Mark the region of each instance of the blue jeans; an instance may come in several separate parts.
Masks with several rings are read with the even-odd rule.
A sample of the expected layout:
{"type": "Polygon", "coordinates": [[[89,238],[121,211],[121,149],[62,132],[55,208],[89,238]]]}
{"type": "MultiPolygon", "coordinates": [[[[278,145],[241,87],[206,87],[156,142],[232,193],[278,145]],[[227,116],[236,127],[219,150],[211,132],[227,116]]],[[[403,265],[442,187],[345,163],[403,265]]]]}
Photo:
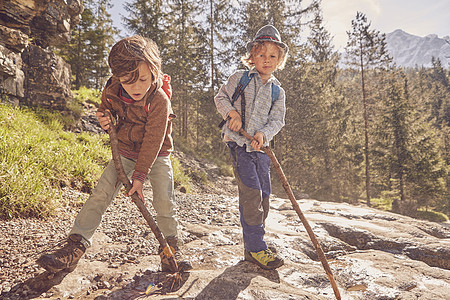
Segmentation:
{"type": "Polygon", "coordinates": [[[244,246],[247,251],[256,252],[267,249],[267,245],[263,238],[265,233],[264,222],[267,217],[269,209],[269,197],[271,189],[270,182],[270,159],[264,152],[247,152],[245,146],[241,147],[233,142],[229,142],[228,145],[233,164],[234,173],[238,183],[239,199],[240,220],[243,230],[244,246]]]}

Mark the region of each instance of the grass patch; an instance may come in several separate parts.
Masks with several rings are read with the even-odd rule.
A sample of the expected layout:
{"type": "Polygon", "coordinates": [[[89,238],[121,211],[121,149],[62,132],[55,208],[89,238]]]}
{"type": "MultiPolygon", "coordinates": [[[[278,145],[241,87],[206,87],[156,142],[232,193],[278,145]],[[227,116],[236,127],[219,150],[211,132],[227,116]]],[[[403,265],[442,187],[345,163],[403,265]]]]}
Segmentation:
{"type": "MultiPolygon", "coordinates": [[[[419,209],[413,214],[414,218],[435,222],[447,222],[449,219],[446,214],[439,212],[438,212],[431,210],[419,209]]],[[[392,200],[387,198],[371,198],[371,206],[374,208],[386,211],[392,211],[392,200]]]]}
{"type": "Polygon", "coordinates": [[[428,210],[419,209],[418,211],[417,209],[416,217],[419,219],[435,222],[440,222],[438,223],[446,222],[450,219],[443,213],[430,210],[426,211],[428,210]]]}
{"type": "Polygon", "coordinates": [[[180,162],[177,158],[172,155],[171,156],[172,165],[173,169],[174,183],[175,187],[180,187],[178,186],[184,187],[186,193],[190,193],[191,191],[192,186],[191,179],[185,172],[185,171],[180,162]]]}
{"type": "MultiPolygon", "coordinates": [[[[392,199],[384,198],[372,198],[370,199],[371,203],[371,207],[382,210],[387,211],[391,211],[392,209],[392,199]]],[[[365,199],[364,202],[365,203],[366,203],[365,199]]]]}
{"type": "Polygon", "coordinates": [[[101,97],[102,91],[100,90],[90,89],[83,86],[84,87],[80,87],[80,89],[76,90],[72,90],[72,93],[75,101],[81,104],[81,103],[85,102],[93,104],[97,106],[98,107],[101,102],[101,97]]]}
{"type": "MultiPolygon", "coordinates": [[[[198,158],[202,158],[207,160],[215,165],[219,167],[220,174],[224,176],[232,177],[234,176],[233,169],[229,155],[229,151],[224,143],[223,147],[226,147],[218,153],[210,149],[203,149],[198,151],[188,146],[188,142],[182,137],[177,136],[174,138],[175,148],[178,150],[186,154],[189,154],[198,158]]],[[[203,177],[204,175],[199,173],[198,176],[203,177]]],[[[218,140],[217,143],[222,143],[222,141],[218,140]]],[[[189,171],[192,173],[193,171],[189,171]]]]}
{"type": "Polygon", "coordinates": [[[76,116],[80,116],[82,110],[81,106],[77,106],[76,104],[72,103],[71,109],[75,109],[78,111],[72,111],[73,115],[71,115],[66,112],[54,111],[46,109],[39,107],[28,107],[27,111],[33,114],[36,119],[40,122],[46,125],[53,130],[59,130],[66,129],[71,127],[75,124],[76,120],[76,116]]]}
{"type": "Polygon", "coordinates": [[[63,131],[64,120],[60,113],[48,111],[43,109],[33,109],[21,107],[13,107],[0,103],[0,150],[2,154],[0,158],[0,218],[29,217],[48,217],[60,203],[56,196],[63,186],[70,185],[86,192],[90,191],[110,157],[110,153],[107,136],[84,133],[79,134],[63,131]]]}

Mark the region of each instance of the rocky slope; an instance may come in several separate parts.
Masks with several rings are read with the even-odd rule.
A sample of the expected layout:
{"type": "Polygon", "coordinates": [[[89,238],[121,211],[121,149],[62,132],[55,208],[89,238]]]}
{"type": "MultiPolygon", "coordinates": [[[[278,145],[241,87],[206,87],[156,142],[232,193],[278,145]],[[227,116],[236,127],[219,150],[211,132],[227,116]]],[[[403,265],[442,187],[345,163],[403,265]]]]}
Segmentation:
{"type": "MultiPolygon", "coordinates": [[[[39,254],[64,239],[83,200],[88,196],[68,189],[60,196],[69,203],[51,220],[17,220],[0,222],[0,266],[0,299],[260,299],[334,299],[334,294],[309,238],[297,215],[292,209],[289,200],[274,196],[271,202],[271,211],[266,225],[267,239],[285,260],[285,265],[274,271],[267,271],[243,260],[243,245],[240,227],[235,186],[230,177],[219,177],[214,165],[178,153],[182,161],[203,170],[215,184],[200,186],[191,194],[177,193],[178,211],[183,254],[192,262],[194,269],[183,275],[183,285],[175,291],[168,292],[167,274],[159,272],[159,260],[156,240],[133,203],[121,195],[108,210],[99,229],[94,236],[94,243],[72,273],[62,273],[50,278],[34,262],[39,254]],[[151,282],[155,287],[153,293],[147,297],[144,292],[151,282]]],[[[426,222],[361,206],[354,206],[342,203],[320,202],[310,199],[300,199],[299,204],[326,253],[343,299],[446,299],[450,293],[450,231],[448,225],[426,222]]],[[[152,200],[151,187],[145,185],[146,198],[152,200]]]]}
{"type": "Polygon", "coordinates": [[[71,69],[69,64],[50,50],[48,46],[56,46],[64,44],[70,41],[70,32],[79,21],[84,8],[82,0],[66,0],[62,1],[46,0],[9,0],[0,2],[0,100],[15,104],[24,104],[60,110],[66,114],[71,113],[69,108],[72,102],[71,85],[71,69]]]}

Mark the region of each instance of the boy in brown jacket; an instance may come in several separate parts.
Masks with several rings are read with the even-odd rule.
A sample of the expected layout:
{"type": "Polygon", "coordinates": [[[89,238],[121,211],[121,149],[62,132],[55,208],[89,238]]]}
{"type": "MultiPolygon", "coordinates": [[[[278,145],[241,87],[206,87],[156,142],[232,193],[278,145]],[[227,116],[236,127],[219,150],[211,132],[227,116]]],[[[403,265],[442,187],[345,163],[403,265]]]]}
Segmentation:
{"type": "MultiPolygon", "coordinates": [[[[107,131],[110,121],[103,112],[108,109],[115,118],[121,158],[125,172],[131,176],[133,186],[127,195],[131,195],[136,192],[144,202],[143,185],[147,175],[151,182],[153,193],[153,206],[157,212],[156,220],[169,245],[177,252],[177,221],[175,217],[175,204],[173,175],[170,157],[173,148],[171,119],[173,115],[169,98],[171,94],[170,77],[161,73],[161,58],[156,44],[150,40],[137,35],[120,40],[112,47],[108,60],[113,75],[107,83],[102,93],[101,102],[96,115],[102,128],[107,131]]],[[[122,185],[117,183],[117,176],[113,160],[111,160],[99,180],[97,185],[77,216],[65,246],[53,253],[42,255],[36,262],[52,274],[65,269],[73,270],[85,251],[91,244],[93,235],[100,223],[104,213],[118,193],[122,185]]],[[[171,271],[168,259],[160,249],[159,253],[162,261],[162,271],[171,271]]]]}

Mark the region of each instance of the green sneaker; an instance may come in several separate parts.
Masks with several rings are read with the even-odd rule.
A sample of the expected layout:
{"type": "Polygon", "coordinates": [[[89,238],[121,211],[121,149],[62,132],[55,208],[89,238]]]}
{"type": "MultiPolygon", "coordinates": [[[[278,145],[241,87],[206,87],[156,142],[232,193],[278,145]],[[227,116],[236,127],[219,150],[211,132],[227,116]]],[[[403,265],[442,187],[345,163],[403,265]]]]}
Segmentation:
{"type": "Polygon", "coordinates": [[[252,262],[264,269],[270,270],[275,269],[283,265],[284,263],[283,259],[279,258],[276,254],[271,251],[271,249],[267,249],[257,252],[249,252],[251,251],[244,250],[244,256],[246,261],[252,262]]]}

